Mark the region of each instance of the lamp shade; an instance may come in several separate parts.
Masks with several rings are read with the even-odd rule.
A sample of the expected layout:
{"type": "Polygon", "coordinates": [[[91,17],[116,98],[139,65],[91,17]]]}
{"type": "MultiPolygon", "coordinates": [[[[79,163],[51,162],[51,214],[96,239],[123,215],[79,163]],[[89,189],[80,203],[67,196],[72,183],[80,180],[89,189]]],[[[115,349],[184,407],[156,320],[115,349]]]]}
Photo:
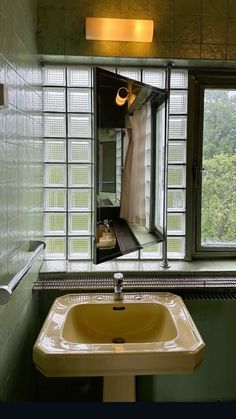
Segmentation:
{"type": "Polygon", "coordinates": [[[146,42],[152,42],[153,37],[154,25],[153,20],[120,19],[106,18],[100,18],[86,17],[86,40],[100,40],[113,41],[146,42]]]}
{"type": "Polygon", "coordinates": [[[116,104],[119,106],[123,106],[128,99],[130,94],[128,89],[124,87],[120,87],[122,88],[119,88],[116,96],[116,104]]]}

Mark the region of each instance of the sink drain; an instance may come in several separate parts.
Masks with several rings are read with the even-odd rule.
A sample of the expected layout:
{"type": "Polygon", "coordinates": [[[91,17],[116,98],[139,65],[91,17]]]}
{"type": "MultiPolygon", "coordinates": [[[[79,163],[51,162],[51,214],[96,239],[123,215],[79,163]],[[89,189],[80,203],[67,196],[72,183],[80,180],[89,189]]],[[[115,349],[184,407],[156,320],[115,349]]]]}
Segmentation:
{"type": "Polygon", "coordinates": [[[124,343],[127,341],[122,337],[115,337],[113,338],[112,339],[112,343],[121,343],[119,344],[124,343]]]}

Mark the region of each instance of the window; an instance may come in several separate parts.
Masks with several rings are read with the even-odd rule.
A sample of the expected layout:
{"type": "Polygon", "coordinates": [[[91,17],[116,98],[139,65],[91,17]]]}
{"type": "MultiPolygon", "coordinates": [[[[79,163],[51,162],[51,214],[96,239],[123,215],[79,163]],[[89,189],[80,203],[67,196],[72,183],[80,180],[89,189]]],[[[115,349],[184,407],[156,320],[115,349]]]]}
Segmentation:
{"type": "MultiPolygon", "coordinates": [[[[44,159],[45,163],[44,180],[45,191],[44,196],[45,205],[44,230],[47,244],[46,253],[46,259],[92,260],[93,229],[94,169],[93,108],[92,67],[67,66],[45,66],[43,70],[44,90],[44,128],[45,148],[44,159]]],[[[185,224],[186,168],[188,70],[173,69],[171,73],[171,83],[168,148],[169,159],[168,164],[168,244],[168,258],[181,259],[185,258],[185,224]]],[[[151,69],[107,68],[109,70],[160,88],[165,88],[166,73],[164,69],[151,69]]],[[[144,248],[140,251],[122,257],[122,259],[161,259],[161,250],[160,243],[144,248]]],[[[121,157],[120,139],[117,137],[117,181],[120,182],[119,161],[121,157]]],[[[149,161],[147,148],[146,153],[147,167],[149,161]]]]}
{"type": "Polygon", "coordinates": [[[192,230],[187,240],[192,240],[192,252],[188,254],[189,258],[203,256],[235,256],[236,244],[236,81],[235,77],[213,73],[206,75],[198,72],[191,81],[190,94],[196,99],[189,111],[189,116],[192,120],[189,124],[190,151],[189,155],[193,170],[193,177],[189,176],[189,191],[192,190],[192,195],[188,202],[188,208],[192,218],[192,230]]]}

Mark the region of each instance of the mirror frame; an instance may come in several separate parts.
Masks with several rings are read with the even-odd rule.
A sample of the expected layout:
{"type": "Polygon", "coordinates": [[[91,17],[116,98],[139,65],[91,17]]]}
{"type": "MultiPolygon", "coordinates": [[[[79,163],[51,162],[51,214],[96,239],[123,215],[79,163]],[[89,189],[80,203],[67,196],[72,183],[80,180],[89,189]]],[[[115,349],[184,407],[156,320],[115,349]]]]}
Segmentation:
{"type": "MultiPolygon", "coordinates": [[[[94,228],[95,232],[93,254],[93,260],[95,264],[101,263],[135,251],[141,249],[145,246],[165,241],[165,237],[163,231],[160,231],[155,228],[153,215],[155,211],[155,193],[156,155],[156,114],[158,107],[164,104],[166,110],[168,94],[166,89],[160,89],[150,85],[128,78],[98,67],[94,67],[94,133],[95,143],[94,162],[95,166],[94,175],[94,215],[95,213],[94,228]],[[140,244],[132,230],[130,228],[130,233],[136,243],[133,248],[119,250],[116,248],[112,251],[111,251],[99,258],[99,250],[97,247],[97,240],[96,240],[98,220],[98,212],[99,208],[97,203],[98,193],[99,169],[99,135],[100,107],[99,98],[100,94],[99,89],[100,89],[99,78],[102,75],[107,76],[123,83],[132,83],[140,89],[147,89],[148,94],[144,95],[141,101],[134,101],[130,108],[126,110],[125,115],[131,115],[137,110],[141,108],[145,103],[150,102],[151,104],[151,147],[152,151],[151,156],[151,194],[152,198],[150,208],[150,219],[151,221],[149,235],[150,233],[150,241],[145,243],[140,244]]],[[[107,127],[114,130],[116,127],[107,127]]],[[[166,140],[163,145],[166,147],[166,140]]],[[[164,169],[165,171],[165,165],[163,165],[164,169]]],[[[125,127],[119,129],[125,129],[125,127]]]]}

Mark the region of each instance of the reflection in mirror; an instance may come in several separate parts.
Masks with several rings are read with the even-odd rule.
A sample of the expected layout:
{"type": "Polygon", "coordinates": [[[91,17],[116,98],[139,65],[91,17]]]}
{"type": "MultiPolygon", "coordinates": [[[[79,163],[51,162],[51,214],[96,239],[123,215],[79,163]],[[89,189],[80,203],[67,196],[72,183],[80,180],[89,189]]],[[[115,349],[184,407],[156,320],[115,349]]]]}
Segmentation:
{"type": "Polygon", "coordinates": [[[140,82],[121,76],[100,68],[96,68],[94,84],[95,88],[95,108],[96,190],[96,216],[95,226],[96,230],[94,258],[94,263],[100,263],[140,249],[144,246],[163,241],[163,174],[164,166],[163,151],[165,143],[165,110],[166,94],[165,90],[156,88],[140,82]]]}

